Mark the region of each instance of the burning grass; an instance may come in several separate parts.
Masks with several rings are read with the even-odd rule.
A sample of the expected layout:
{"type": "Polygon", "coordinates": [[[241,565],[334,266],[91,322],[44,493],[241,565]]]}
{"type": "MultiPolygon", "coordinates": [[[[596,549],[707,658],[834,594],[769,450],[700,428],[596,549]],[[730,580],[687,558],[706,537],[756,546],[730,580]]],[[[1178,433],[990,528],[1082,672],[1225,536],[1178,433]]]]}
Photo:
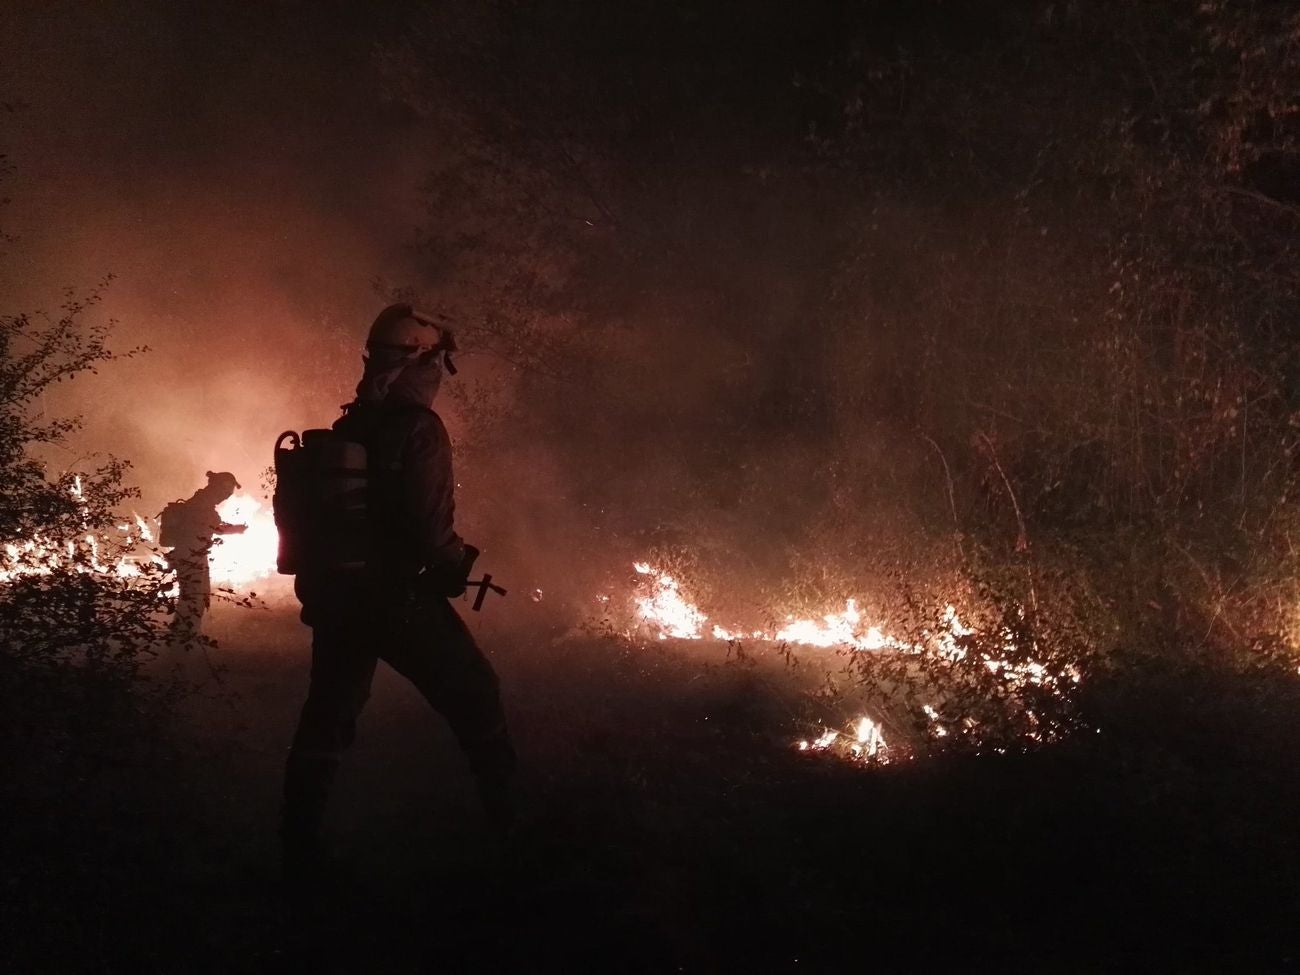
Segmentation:
{"type": "Polygon", "coordinates": [[[935,620],[889,632],[884,624],[867,621],[856,598],[847,598],[843,608],[816,615],[772,614],[777,623],[766,627],[709,625],[710,618],[687,593],[677,577],[647,562],[637,562],[627,635],[648,634],[658,640],[717,640],[736,648],[755,644],[793,653],[831,650],[846,655],[854,681],[882,692],[881,714],[862,714],[844,728],[824,727],[819,733],[794,740],[798,751],[828,755],[865,764],[884,764],[928,750],[967,746],[1004,752],[1058,739],[1068,728],[1073,692],[1082,679],[1080,667],[1057,654],[1036,659],[1037,639],[1025,630],[1025,612],[1012,609],[1011,620],[980,606],[981,627],[966,624],[955,605],[945,604],[935,620]],[[895,746],[886,743],[886,728],[895,746]]]}
{"type": "MultiPolygon", "coordinates": [[[[95,530],[85,518],[84,533],[73,538],[58,540],[37,532],[24,540],[7,542],[0,551],[0,584],[31,576],[44,576],[60,571],[97,574],[125,580],[140,579],[152,572],[167,571],[166,553],[157,546],[158,520],[133,513],[131,519],[117,523],[111,531],[95,530]]],[[[212,582],[238,590],[274,574],[278,537],[270,510],[247,494],[235,494],[217,508],[224,522],[248,526],[243,534],[217,537],[210,555],[212,582]]],[[[75,505],[84,506],[82,480],[75,476],[68,491],[75,505]]],[[[175,595],[174,586],[163,594],[175,595]]]]}

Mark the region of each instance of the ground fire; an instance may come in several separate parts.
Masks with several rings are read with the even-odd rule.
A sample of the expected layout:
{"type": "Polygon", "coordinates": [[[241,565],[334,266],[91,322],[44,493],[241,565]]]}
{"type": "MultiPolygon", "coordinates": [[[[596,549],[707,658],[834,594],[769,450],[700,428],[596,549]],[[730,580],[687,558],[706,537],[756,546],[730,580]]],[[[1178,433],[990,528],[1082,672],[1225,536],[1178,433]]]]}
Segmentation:
{"type": "MultiPolygon", "coordinates": [[[[631,632],[647,632],[657,640],[714,640],[742,644],[748,642],[851,652],[887,652],[916,655],[931,652],[951,661],[964,661],[968,653],[963,638],[975,635],[951,604],[945,607],[941,627],[916,639],[903,639],[886,634],[880,626],[865,623],[857,599],[847,598],[843,610],[826,612],[819,617],[782,616],[780,625],[772,628],[707,626],[710,618],[684,594],[680,580],[644,561],[632,565],[640,584],[633,600],[635,623],[631,632]]],[[[881,723],[865,714],[841,731],[829,728],[812,738],[800,738],[794,743],[800,751],[829,753],[856,762],[884,764],[902,754],[887,748],[881,723]]],[[[1054,671],[1039,661],[1029,660],[1017,663],[982,652],[978,662],[1008,690],[1008,706],[1019,707],[1015,692],[1028,684],[1057,696],[1068,695],[1081,678],[1077,668],[1069,664],[1054,671]]],[[[950,737],[953,725],[960,727],[966,719],[961,716],[944,716],[930,703],[919,705],[929,736],[936,740],[950,737]]],[[[1028,713],[1032,721],[1024,736],[1027,744],[1050,739],[1028,713]]],[[[1010,633],[1002,638],[1009,643],[1010,633]]]]}
{"type": "MultiPolygon", "coordinates": [[[[709,617],[686,596],[678,579],[645,561],[633,564],[637,584],[627,601],[635,621],[626,636],[646,633],[658,640],[711,640],[729,643],[752,643],[855,652],[886,652],[917,654],[929,648],[955,660],[966,656],[959,640],[972,634],[952,605],[946,607],[943,628],[929,636],[931,646],[886,634],[880,626],[865,622],[857,600],[848,597],[842,610],[827,612],[818,617],[781,616],[781,624],[773,628],[709,625],[709,617]]],[[[0,561],[0,583],[24,574],[49,572],[61,566],[131,578],[141,576],[144,562],[165,570],[166,562],[157,546],[157,522],[134,513],[131,521],[118,525],[116,537],[103,537],[89,532],[81,542],[55,546],[37,537],[24,544],[8,544],[0,561]]],[[[270,508],[247,493],[237,493],[217,507],[224,522],[249,526],[245,533],[217,538],[211,554],[212,582],[234,594],[246,593],[275,575],[278,536],[270,508]]],[[[885,764],[903,753],[887,746],[882,725],[874,717],[863,715],[843,729],[825,728],[819,735],[794,740],[799,751],[830,754],[856,763],[885,764]]],[[[983,665],[1013,689],[1028,683],[1063,693],[1080,679],[1077,671],[1069,667],[1056,674],[1035,660],[1017,664],[985,655],[983,665]]],[[[949,737],[951,717],[945,718],[930,704],[921,706],[934,739],[949,737]]],[[[77,478],[70,489],[74,498],[80,499],[81,483],[77,478]]]]}
{"type": "MultiPolygon", "coordinates": [[[[0,553],[0,584],[24,575],[45,574],[68,567],[77,571],[114,574],[120,578],[139,578],[146,563],[165,569],[164,551],[157,546],[158,521],[133,512],[130,519],[117,524],[113,534],[89,532],[77,540],[57,544],[37,534],[21,543],[9,542],[0,553]]],[[[246,591],[254,583],[274,574],[277,536],[269,508],[251,496],[243,493],[234,495],[217,507],[223,521],[249,526],[245,533],[221,537],[214,542],[211,558],[212,581],[234,591],[246,591]]],[[[68,491],[77,503],[82,498],[82,481],[75,477],[68,491]]]]}

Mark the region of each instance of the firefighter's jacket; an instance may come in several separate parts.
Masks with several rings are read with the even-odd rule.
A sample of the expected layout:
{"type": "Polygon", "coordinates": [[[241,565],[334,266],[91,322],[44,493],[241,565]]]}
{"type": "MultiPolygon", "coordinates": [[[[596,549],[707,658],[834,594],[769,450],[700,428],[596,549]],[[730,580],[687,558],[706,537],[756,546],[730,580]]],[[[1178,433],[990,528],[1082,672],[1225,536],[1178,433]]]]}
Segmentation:
{"type": "Polygon", "coordinates": [[[369,480],[368,520],[374,560],[363,573],[327,572],[308,565],[299,573],[295,588],[304,606],[303,619],[310,623],[326,608],[332,612],[343,607],[329,605],[338,600],[355,603],[358,611],[401,600],[419,578],[421,585],[436,590],[441,580],[455,579],[465,556],[464,543],[454,529],[454,484],[450,439],[440,417],[430,408],[391,400],[379,403],[357,402],[332,427],[342,438],[365,445],[369,480]]]}
{"type": "Polygon", "coordinates": [[[183,560],[206,561],[216,535],[233,533],[241,530],[240,526],[228,524],[222,520],[210,498],[202,489],[190,498],[180,503],[172,515],[169,529],[176,542],[169,556],[170,561],[183,560]]]}

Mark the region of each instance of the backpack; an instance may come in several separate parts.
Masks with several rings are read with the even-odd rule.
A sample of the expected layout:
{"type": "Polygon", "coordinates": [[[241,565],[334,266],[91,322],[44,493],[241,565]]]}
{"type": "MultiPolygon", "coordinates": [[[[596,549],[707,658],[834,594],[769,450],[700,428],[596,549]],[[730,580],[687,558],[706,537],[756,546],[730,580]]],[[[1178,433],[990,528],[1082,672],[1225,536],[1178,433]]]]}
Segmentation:
{"type": "Polygon", "coordinates": [[[292,576],[305,569],[328,571],[364,569],[371,561],[370,490],[367,447],[328,429],[313,429],[302,432],[286,431],[277,438],[274,449],[275,488],[272,504],[278,535],[277,572],[292,576]]]}
{"type": "Polygon", "coordinates": [[[174,548],[185,543],[186,502],[182,500],[176,500],[166,505],[159,514],[159,545],[163,547],[174,548]]]}

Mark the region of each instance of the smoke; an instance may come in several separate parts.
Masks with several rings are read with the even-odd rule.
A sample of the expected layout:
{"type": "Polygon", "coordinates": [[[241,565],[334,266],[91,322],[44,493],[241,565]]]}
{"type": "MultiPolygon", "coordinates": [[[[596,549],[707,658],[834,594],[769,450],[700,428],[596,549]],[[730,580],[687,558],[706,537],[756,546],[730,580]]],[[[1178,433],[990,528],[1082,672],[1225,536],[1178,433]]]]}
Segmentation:
{"type": "Polygon", "coordinates": [[[95,314],[117,320],[116,347],[149,346],[149,353],[73,383],[45,408],[85,414],[85,432],[68,448],[68,463],[92,448],[131,458],[148,506],[191,492],[207,469],[234,469],[245,485],[256,485],[280,430],[328,424],[351,395],[365,329],[381,302],[374,281],[402,277],[415,219],[416,187],[430,156],[403,112],[393,112],[369,73],[377,22],[361,33],[342,13],[315,13],[310,27],[302,18],[309,9],[293,3],[208,11],[170,4],[138,2],[121,4],[31,4],[9,11],[0,54],[3,100],[13,105],[1,136],[13,167],[2,225],[15,239],[0,262],[7,312],[56,310],[65,286],[84,294],[112,274],[95,314]]]}
{"type": "MultiPolygon", "coordinates": [[[[111,5],[25,2],[11,10],[0,44],[0,93],[13,104],[3,137],[16,169],[4,224],[18,239],[0,263],[8,310],[49,308],[63,289],[116,275],[99,311],[120,320],[119,345],[148,344],[150,353],[73,384],[46,408],[85,413],[87,425],[66,458],[101,449],[133,459],[146,511],[193,490],[206,470],[228,470],[255,486],[280,431],[328,424],[353,393],[365,327],[398,288],[465,323],[463,368],[439,406],[458,444],[462,533],[517,567],[528,588],[559,582],[588,594],[609,569],[651,554],[699,552],[734,578],[829,577],[817,560],[836,555],[859,566],[886,546],[919,547],[913,526],[952,521],[933,450],[918,434],[928,404],[949,402],[943,340],[968,297],[939,285],[982,275],[999,208],[978,228],[960,206],[901,200],[901,190],[870,189],[818,133],[857,124],[843,113],[863,94],[826,61],[845,41],[836,16],[746,5],[564,4],[323,5],[294,2],[198,6],[137,0],[111,5]]],[[[929,162],[930,123],[903,118],[899,144],[929,162]]],[[[872,43],[892,51],[897,25],[884,14],[872,43]]],[[[903,182],[912,156],[880,164],[903,182]]],[[[951,417],[934,408],[934,429],[951,417]]]]}

